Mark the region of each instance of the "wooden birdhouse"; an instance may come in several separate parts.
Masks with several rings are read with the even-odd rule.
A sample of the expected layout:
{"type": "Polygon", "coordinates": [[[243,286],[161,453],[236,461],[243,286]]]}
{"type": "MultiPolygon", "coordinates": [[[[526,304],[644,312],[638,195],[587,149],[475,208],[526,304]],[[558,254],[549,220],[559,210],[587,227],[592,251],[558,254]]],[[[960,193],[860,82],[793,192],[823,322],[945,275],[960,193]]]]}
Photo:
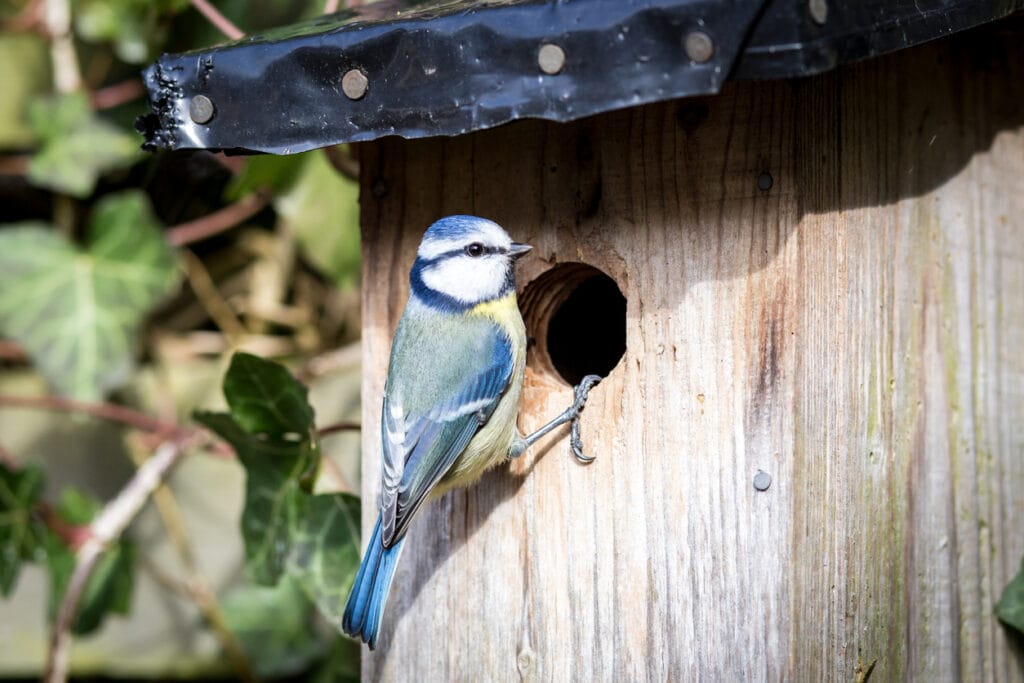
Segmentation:
{"type": "MultiPolygon", "coordinates": [[[[974,28],[1020,9],[1024,3],[928,2],[752,2],[579,0],[572,2],[451,2],[404,12],[377,3],[276,40],[255,38],[197,55],[166,56],[148,72],[155,110],[149,133],[154,145],[290,153],[341,142],[357,142],[362,186],[364,401],[363,499],[374,501],[379,487],[379,413],[390,339],[408,293],[408,271],[424,229],[441,216],[465,212],[492,219],[535,248],[518,269],[519,300],[531,343],[519,427],[530,431],[567,407],[578,378],[593,371],[606,377],[592,392],[580,425],[590,465],[577,463],[562,430],[470,489],[451,492],[420,515],[406,545],[378,649],[363,658],[367,680],[868,680],[1023,680],[1022,658],[994,617],[993,605],[1024,557],[1024,40],[1021,15],[974,28]]],[[[371,530],[376,508],[364,505],[363,531],[371,530]]]]}

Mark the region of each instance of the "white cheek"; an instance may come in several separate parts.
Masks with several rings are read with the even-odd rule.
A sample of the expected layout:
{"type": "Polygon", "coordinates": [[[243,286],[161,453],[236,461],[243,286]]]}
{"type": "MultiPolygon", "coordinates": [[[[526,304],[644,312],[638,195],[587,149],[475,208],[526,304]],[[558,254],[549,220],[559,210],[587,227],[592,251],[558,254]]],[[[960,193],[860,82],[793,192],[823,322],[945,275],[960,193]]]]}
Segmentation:
{"type": "Polygon", "coordinates": [[[443,262],[423,271],[423,280],[427,287],[466,304],[475,303],[495,298],[501,293],[506,281],[507,263],[502,257],[492,257],[476,259],[467,256],[448,259],[443,262]]]}

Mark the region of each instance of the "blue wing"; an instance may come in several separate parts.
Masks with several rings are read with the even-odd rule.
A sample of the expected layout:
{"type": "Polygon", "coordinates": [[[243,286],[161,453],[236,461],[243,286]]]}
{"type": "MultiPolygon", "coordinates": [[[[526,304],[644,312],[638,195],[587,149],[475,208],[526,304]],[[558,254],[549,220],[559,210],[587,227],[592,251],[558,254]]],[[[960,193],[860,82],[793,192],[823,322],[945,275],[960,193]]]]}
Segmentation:
{"type": "Polygon", "coordinates": [[[510,382],[514,363],[511,344],[507,335],[493,323],[477,319],[469,333],[447,338],[438,346],[436,335],[418,335],[407,339],[408,330],[400,330],[396,337],[397,354],[392,355],[391,381],[384,398],[382,422],[383,450],[383,483],[381,503],[381,541],[386,548],[403,537],[409,523],[432,489],[443,477],[493,411],[510,382]]]}

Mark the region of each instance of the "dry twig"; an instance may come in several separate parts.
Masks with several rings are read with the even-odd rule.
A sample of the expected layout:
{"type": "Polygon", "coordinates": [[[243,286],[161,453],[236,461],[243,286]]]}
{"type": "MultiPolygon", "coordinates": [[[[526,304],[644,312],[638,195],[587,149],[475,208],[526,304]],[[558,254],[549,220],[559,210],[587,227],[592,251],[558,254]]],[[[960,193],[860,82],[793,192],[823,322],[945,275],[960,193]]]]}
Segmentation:
{"type": "MultiPolygon", "coordinates": [[[[170,487],[163,483],[152,493],[157,512],[178,553],[187,574],[187,580],[181,585],[206,618],[239,679],[248,682],[254,682],[256,678],[245,651],[228,627],[215,593],[200,570],[191,546],[181,509],[170,487]]],[[[129,441],[129,452],[137,467],[142,468],[148,460],[143,443],[129,441]]]]}
{"type": "Polygon", "coordinates": [[[221,331],[225,334],[232,345],[236,345],[242,341],[248,331],[221,294],[212,278],[200,259],[191,251],[183,248],[180,252],[184,265],[186,278],[199,303],[221,331]]]}
{"type": "Polygon", "coordinates": [[[353,421],[342,421],[317,429],[317,435],[321,438],[328,435],[346,431],[361,431],[361,424],[353,421]]]}
{"type": "MultiPolygon", "coordinates": [[[[25,362],[28,357],[21,345],[13,341],[0,339],[0,360],[18,362],[25,362]]],[[[0,168],[0,173],[2,173],[2,168],[0,168]]]]}
{"type": "Polygon", "coordinates": [[[38,409],[62,412],[70,412],[81,413],[104,419],[129,425],[143,431],[157,433],[165,438],[182,438],[194,434],[197,430],[189,429],[176,424],[164,421],[142,412],[120,405],[108,403],[91,403],[55,396],[34,397],[20,396],[0,396],[0,407],[38,409]]]}
{"type": "Polygon", "coordinates": [[[129,102],[143,95],[145,91],[144,83],[139,78],[132,78],[98,89],[91,93],[90,98],[92,108],[97,111],[113,108],[129,102]]]}
{"type": "Polygon", "coordinates": [[[186,451],[188,439],[177,439],[162,443],[151,458],[144,463],[116,497],[106,505],[95,520],[89,525],[90,535],[76,554],[76,564],[59,608],[51,637],[50,648],[44,680],[50,683],[62,683],[67,680],[71,641],[71,630],[82,596],[92,572],[109,545],[117,541],[130,523],[142,509],[146,502],[186,451]]]}
{"type": "Polygon", "coordinates": [[[80,68],[71,33],[71,12],[69,0],[45,0],[44,21],[51,40],[50,50],[53,67],[54,82],[57,92],[64,94],[72,93],[81,89],[83,84],[80,68]]]}
{"type": "Polygon", "coordinates": [[[237,26],[221,13],[206,0],[191,0],[191,4],[216,28],[228,38],[231,40],[238,40],[246,36],[237,26]]]}
{"type": "Polygon", "coordinates": [[[165,232],[165,239],[173,246],[178,247],[205,239],[231,228],[243,221],[257,214],[269,204],[269,199],[261,193],[255,193],[245,197],[238,201],[198,219],[180,224],[169,228],[165,232]]]}

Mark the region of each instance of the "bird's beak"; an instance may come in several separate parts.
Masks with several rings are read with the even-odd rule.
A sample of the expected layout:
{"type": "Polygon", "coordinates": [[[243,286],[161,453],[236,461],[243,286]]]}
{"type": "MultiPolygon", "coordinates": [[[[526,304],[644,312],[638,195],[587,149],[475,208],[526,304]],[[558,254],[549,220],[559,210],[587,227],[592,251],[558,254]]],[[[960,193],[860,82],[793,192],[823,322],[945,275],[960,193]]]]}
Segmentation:
{"type": "Polygon", "coordinates": [[[512,259],[518,259],[527,253],[532,250],[532,246],[528,244],[513,242],[508,251],[512,259]]]}

